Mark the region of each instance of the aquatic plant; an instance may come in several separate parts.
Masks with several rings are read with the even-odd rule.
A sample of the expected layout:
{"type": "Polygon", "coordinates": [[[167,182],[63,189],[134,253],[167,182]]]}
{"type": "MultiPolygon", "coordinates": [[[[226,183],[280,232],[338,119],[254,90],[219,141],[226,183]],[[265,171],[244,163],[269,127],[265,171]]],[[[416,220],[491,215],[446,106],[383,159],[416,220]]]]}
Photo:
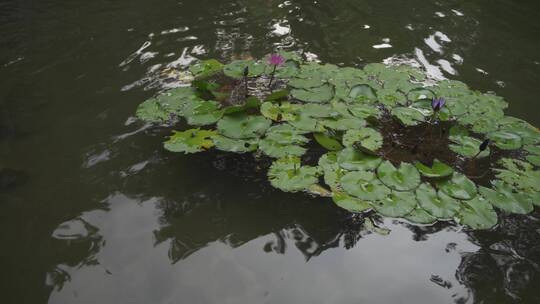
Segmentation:
{"type": "Polygon", "coordinates": [[[200,61],[189,67],[194,79],[191,86],[169,90],[140,104],[136,115],[144,121],[172,125],[182,118],[196,128],[175,132],[164,142],[164,148],[172,152],[195,153],[213,149],[234,153],[253,153],[256,159],[274,159],[268,170],[268,180],[273,187],[288,192],[304,192],[331,198],[336,205],[352,212],[375,212],[388,217],[401,217],[409,221],[421,224],[452,220],[475,229],[488,229],[497,223],[497,212],[527,213],[540,204],[540,131],[525,121],[503,114],[507,104],[501,97],[472,90],[461,81],[447,80],[429,84],[421,71],[408,66],[388,66],[381,64],[368,64],[363,69],[307,62],[295,53],[282,52],[268,56],[265,60],[237,60],[225,65],[213,59],[200,61]]]}

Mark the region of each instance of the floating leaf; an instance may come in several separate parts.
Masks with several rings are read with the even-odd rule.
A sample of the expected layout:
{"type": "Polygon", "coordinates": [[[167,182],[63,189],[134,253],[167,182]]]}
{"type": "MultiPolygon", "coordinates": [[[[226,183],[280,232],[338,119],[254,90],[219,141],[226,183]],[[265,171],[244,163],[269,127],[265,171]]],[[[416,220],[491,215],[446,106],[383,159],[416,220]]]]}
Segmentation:
{"type": "Polygon", "coordinates": [[[338,162],[340,166],[344,169],[349,170],[373,170],[377,168],[382,161],[380,157],[375,156],[366,154],[362,152],[358,151],[353,148],[345,148],[338,153],[338,162]]]}
{"type": "Polygon", "coordinates": [[[204,60],[194,64],[190,66],[189,70],[197,79],[201,79],[209,77],[214,75],[222,71],[223,67],[223,64],[218,61],[214,59],[210,59],[208,60],[204,60]]]}
{"type": "Polygon", "coordinates": [[[409,191],[417,188],[420,183],[420,175],[417,169],[412,164],[406,163],[401,163],[399,168],[397,170],[392,163],[388,161],[384,161],[377,169],[377,175],[382,182],[387,186],[395,190],[402,191],[409,191]]]}
{"type": "Polygon", "coordinates": [[[273,102],[285,99],[289,94],[289,90],[285,89],[281,90],[280,90],[272,92],[272,93],[265,98],[265,101],[268,101],[273,102]]]}
{"type": "Polygon", "coordinates": [[[302,156],[307,150],[299,145],[309,142],[309,139],[302,135],[303,132],[287,124],[283,124],[281,125],[277,125],[269,128],[264,139],[259,142],[259,148],[267,155],[275,158],[279,158],[291,155],[302,156]]]}
{"type": "Polygon", "coordinates": [[[396,107],[392,109],[391,114],[397,118],[403,125],[408,126],[412,126],[416,125],[425,121],[425,118],[421,111],[415,108],[407,107],[396,107]]]}
{"type": "Polygon", "coordinates": [[[410,213],[416,208],[417,202],[414,194],[410,192],[393,191],[383,198],[377,201],[373,204],[377,212],[385,216],[392,217],[401,217],[405,216],[410,213]]]}
{"type": "Polygon", "coordinates": [[[364,128],[357,130],[348,130],[343,136],[343,145],[346,147],[354,147],[360,149],[364,152],[375,154],[373,153],[382,147],[383,141],[382,135],[377,131],[371,128],[364,128]]]}
{"type": "Polygon", "coordinates": [[[417,206],[417,207],[404,217],[406,219],[414,223],[423,224],[430,224],[434,223],[437,219],[431,215],[425,210],[417,206]]]}
{"type": "Polygon", "coordinates": [[[344,190],[349,194],[362,200],[373,202],[374,201],[383,199],[389,194],[391,190],[379,181],[376,177],[374,173],[366,171],[356,171],[354,172],[350,172],[344,175],[341,179],[341,185],[344,190]]]}
{"type": "Polygon", "coordinates": [[[241,112],[245,112],[251,109],[259,108],[261,106],[261,102],[255,97],[251,96],[246,99],[244,104],[234,105],[229,106],[224,108],[224,114],[231,114],[241,112]]]}
{"type": "Polygon", "coordinates": [[[333,137],[326,133],[314,133],[313,135],[315,139],[320,145],[328,150],[333,151],[337,151],[343,149],[343,147],[339,141],[333,137]]]}
{"type": "Polygon", "coordinates": [[[359,102],[372,102],[377,100],[377,96],[374,89],[370,86],[366,84],[359,84],[352,87],[349,92],[348,97],[349,98],[354,101],[359,102]]]}
{"type": "Polygon", "coordinates": [[[212,130],[189,129],[185,131],[173,131],[173,135],[169,137],[167,141],[164,142],[164,148],[172,152],[196,153],[211,148],[214,144],[211,138],[217,134],[217,132],[212,130]]]}
{"type": "Polygon", "coordinates": [[[525,214],[530,213],[533,209],[532,201],[528,196],[522,193],[514,193],[512,187],[505,184],[500,181],[494,181],[493,184],[494,190],[489,188],[483,187],[479,187],[479,190],[483,197],[488,201],[494,206],[498,208],[507,212],[514,213],[525,214]]]}
{"type": "Polygon", "coordinates": [[[258,146],[258,139],[244,140],[238,139],[234,139],[219,135],[215,135],[212,139],[216,149],[228,152],[241,153],[251,152],[256,150],[258,146]]]}
{"type": "Polygon", "coordinates": [[[219,120],[217,124],[217,128],[220,134],[230,138],[242,139],[247,138],[253,138],[258,137],[264,134],[266,130],[270,127],[271,121],[267,119],[262,116],[253,116],[242,113],[238,113],[236,114],[228,115],[219,120]]]}
{"type": "Polygon", "coordinates": [[[258,63],[252,60],[237,60],[228,64],[223,67],[223,71],[226,75],[230,77],[239,79],[244,77],[244,70],[247,66],[248,70],[248,77],[255,77],[259,76],[264,73],[267,66],[261,63],[258,63]]]}
{"type": "Polygon", "coordinates": [[[540,192],[540,171],[533,169],[532,165],[526,162],[520,160],[514,159],[505,158],[498,161],[502,165],[504,169],[496,168],[497,173],[496,177],[502,180],[506,183],[514,187],[523,191],[532,192],[540,192]]]}
{"type": "Polygon", "coordinates": [[[430,100],[436,97],[434,92],[431,90],[427,88],[417,88],[410,90],[407,94],[407,98],[412,101],[425,100],[427,99],[430,100]]]}
{"type": "Polygon", "coordinates": [[[290,121],[296,119],[295,111],[297,111],[300,107],[299,105],[288,103],[290,102],[282,102],[281,104],[277,104],[269,102],[264,102],[261,106],[260,112],[264,116],[275,121],[290,121]]]}
{"type": "Polygon", "coordinates": [[[164,122],[170,119],[170,114],[167,110],[163,108],[157,100],[153,99],[149,99],[139,105],[136,112],[136,116],[140,119],[149,122],[164,122]]]}
{"type": "Polygon", "coordinates": [[[505,131],[496,131],[488,134],[488,138],[493,141],[494,144],[499,148],[505,150],[510,150],[519,149],[522,145],[522,141],[520,136],[511,132],[505,131]]]}
{"type": "Polygon", "coordinates": [[[291,96],[294,98],[304,102],[325,103],[329,101],[333,98],[334,94],[334,90],[332,86],[328,84],[324,84],[324,85],[317,87],[306,89],[295,89],[291,90],[291,96]]]}
{"type": "Polygon", "coordinates": [[[329,118],[321,120],[320,123],[326,128],[339,131],[344,131],[352,129],[359,129],[364,128],[367,122],[361,119],[354,117],[340,117],[338,118],[329,118]]]}
{"type": "Polygon", "coordinates": [[[219,104],[214,101],[202,101],[191,108],[184,111],[188,124],[197,126],[208,125],[216,123],[223,115],[223,110],[219,110],[219,104]]]}
{"type": "Polygon", "coordinates": [[[335,204],[340,207],[351,212],[364,212],[372,209],[372,206],[367,202],[351,196],[343,192],[339,191],[334,191],[332,197],[335,204]]]}
{"type": "Polygon", "coordinates": [[[274,161],[269,169],[268,174],[269,179],[272,186],[286,192],[293,192],[302,191],[317,183],[319,174],[317,167],[306,166],[302,166],[299,157],[288,157],[286,158],[282,158],[274,161]]]}
{"type": "Polygon", "coordinates": [[[446,194],[454,198],[464,200],[469,200],[474,198],[477,194],[476,184],[469,179],[465,175],[455,172],[451,179],[442,181],[438,183],[439,189],[446,194]]]}
{"type": "Polygon", "coordinates": [[[479,148],[482,143],[483,142],[473,137],[467,136],[450,136],[449,139],[455,143],[449,145],[450,150],[456,153],[466,157],[471,158],[477,155],[477,158],[481,158],[489,156],[491,150],[488,148],[479,154],[478,153],[480,152],[479,148]]]}
{"type": "Polygon", "coordinates": [[[488,229],[496,225],[498,219],[496,213],[489,202],[482,197],[480,195],[474,199],[462,202],[462,207],[459,212],[456,216],[459,223],[466,225],[474,229],[488,229]]]}
{"type": "Polygon", "coordinates": [[[460,207],[460,203],[455,199],[451,197],[440,191],[438,193],[430,184],[422,183],[416,191],[416,196],[420,206],[430,214],[435,217],[445,219],[451,218],[459,211],[460,207]]]}
{"type": "Polygon", "coordinates": [[[416,168],[417,168],[421,175],[430,178],[443,178],[451,175],[454,171],[451,167],[442,162],[441,163],[438,159],[434,159],[432,167],[429,167],[419,162],[414,163],[416,168]]]}

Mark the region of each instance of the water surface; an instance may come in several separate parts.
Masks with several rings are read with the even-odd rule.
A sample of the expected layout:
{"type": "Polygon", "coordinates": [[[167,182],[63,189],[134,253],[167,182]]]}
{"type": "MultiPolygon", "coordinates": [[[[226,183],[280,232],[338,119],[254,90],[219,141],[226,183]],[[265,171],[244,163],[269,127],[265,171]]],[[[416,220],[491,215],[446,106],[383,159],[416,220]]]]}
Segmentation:
{"type": "Polygon", "coordinates": [[[318,1],[218,1],[214,0],[182,1],[65,1],[57,0],[25,1],[5,0],[0,3],[0,244],[0,299],[2,303],[483,303],[540,303],[540,212],[525,216],[503,216],[498,227],[490,231],[470,232],[446,223],[425,227],[412,225],[400,220],[380,220],[378,224],[391,230],[388,236],[367,231],[360,220],[338,209],[329,200],[282,193],[269,187],[265,178],[224,153],[187,156],[165,152],[159,144],[171,130],[144,126],[132,118],[137,104],[165,89],[179,85],[176,74],[198,58],[217,57],[224,61],[250,56],[259,57],[278,48],[300,50],[321,61],[347,66],[360,66],[372,62],[405,62],[423,67],[432,77],[458,79],[479,90],[496,92],[511,104],[507,112],[539,126],[540,64],[540,2],[523,0],[440,1],[358,0],[318,1]]]}

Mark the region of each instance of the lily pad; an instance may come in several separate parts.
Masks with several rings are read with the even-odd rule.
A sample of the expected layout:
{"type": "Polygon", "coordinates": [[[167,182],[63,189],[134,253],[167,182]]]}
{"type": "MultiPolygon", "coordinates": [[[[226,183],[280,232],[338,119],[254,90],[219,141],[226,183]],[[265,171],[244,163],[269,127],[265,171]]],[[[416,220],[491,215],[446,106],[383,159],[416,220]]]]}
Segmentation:
{"type": "Polygon", "coordinates": [[[328,150],[333,151],[338,151],[342,149],[343,149],[343,147],[339,141],[337,139],[330,135],[326,133],[314,133],[313,135],[316,141],[323,147],[328,150]]]}
{"type": "Polygon", "coordinates": [[[243,140],[239,139],[234,139],[219,135],[215,135],[212,139],[216,149],[228,152],[241,153],[252,152],[256,150],[258,146],[258,139],[243,140]]]}
{"type": "Polygon", "coordinates": [[[434,159],[432,167],[429,167],[419,162],[415,162],[415,166],[418,170],[422,176],[429,178],[442,178],[447,177],[453,174],[454,170],[449,166],[442,162],[441,163],[438,159],[434,159]]]}
{"type": "Polygon", "coordinates": [[[370,85],[366,84],[357,84],[359,85],[354,85],[350,90],[348,96],[349,99],[356,102],[372,102],[377,100],[377,96],[375,91],[370,85]]]}
{"type": "Polygon", "coordinates": [[[291,90],[291,96],[294,98],[304,102],[323,103],[329,102],[334,96],[334,91],[333,87],[329,84],[323,84],[322,86],[306,89],[295,89],[291,90]]]}
{"type": "Polygon", "coordinates": [[[515,159],[503,158],[498,163],[502,165],[504,169],[498,168],[494,169],[497,173],[496,177],[501,180],[515,188],[522,191],[533,192],[540,192],[540,170],[534,170],[531,164],[520,160],[515,159]]]}
{"type": "Polygon", "coordinates": [[[362,129],[367,124],[365,120],[354,117],[340,117],[336,118],[328,118],[320,120],[321,125],[328,129],[340,131],[344,131],[352,129],[362,129]]]}
{"type": "Polygon", "coordinates": [[[466,157],[471,158],[478,154],[477,158],[481,158],[489,156],[490,152],[490,148],[487,148],[479,154],[480,150],[479,148],[482,143],[483,142],[473,137],[467,136],[450,136],[449,139],[455,143],[449,145],[450,150],[456,153],[466,157]]]}
{"type": "Polygon", "coordinates": [[[371,128],[364,128],[357,130],[348,130],[343,136],[343,145],[346,147],[354,147],[359,149],[365,152],[374,154],[377,150],[381,148],[383,143],[383,138],[381,134],[377,131],[371,128]]]}
{"type": "Polygon", "coordinates": [[[289,125],[283,124],[279,125],[273,126],[267,130],[265,138],[259,142],[259,146],[260,150],[270,157],[279,158],[291,155],[298,156],[303,155],[307,150],[300,146],[310,141],[310,140],[301,134],[305,133],[289,125]]]}
{"type": "Polygon", "coordinates": [[[189,70],[195,77],[196,78],[200,79],[209,77],[214,75],[222,71],[223,67],[223,64],[218,61],[214,59],[210,59],[208,60],[204,60],[190,66],[189,70]]]}
{"type": "Polygon", "coordinates": [[[262,115],[266,117],[275,121],[290,121],[296,119],[296,115],[295,113],[300,107],[299,105],[288,103],[290,102],[282,102],[281,104],[277,104],[269,102],[264,102],[261,106],[260,111],[262,115]]]}
{"type": "Polygon", "coordinates": [[[345,148],[338,153],[338,162],[340,166],[344,169],[349,170],[375,170],[383,160],[379,157],[375,156],[366,154],[357,150],[353,148],[345,148]]]}
{"type": "Polygon", "coordinates": [[[456,216],[457,221],[462,224],[466,225],[474,229],[488,229],[496,225],[498,220],[496,212],[493,209],[491,204],[481,196],[474,198],[474,199],[462,202],[462,206],[459,212],[456,216]]]}
{"type": "Polygon", "coordinates": [[[416,191],[416,196],[420,206],[430,214],[435,217],[445,219],[451,219],[460,209],[460,202],[442,192],[437,192],[430,184],[422,183],[416,191]]]}
{"type": "Polygon", "coordinates": [[[302,166],[299,157],[286,157],[274,161],[269,169],[268,174],[269,179],[272,186],[286,192],[295,192],[302,191],[317,183],[318,181],[319,172],[317,167],[307,166],[302,166]]]}
{"type": "Polygon", "coordinates": [[[397,118],[403,125],[408,126],[414,126],[419,124],[425,121],[425,117],[420,110],[410,107],[396,107],[392,109],[391,114],[397,118]]]}
{"type": "Polygon", "coordinates": [[[525,214],[529,213],[533,210],[533,206],[531,198],[525,194],[521,193],[514,193],[512,187],[505,184],[500,181],[496,181],[492,184],[494,189],[483,187],[479,187],[479,190],[483,197],[488,201],[494,206],[504,211],[512,213],[525,214]]]}
{"type": "Polygon", "coordinates": [[[228,64],[223,67],[223,71],[226,75],[230,77],[239,79],[244,77],[244,70],[247,66],[248,70],[248,77],[255,77],[259,76],[265,72],[266,66],[265,64],[259,63],[252,60],[237,60],[228,64]]]}
{"type": "Polygon", "coordinates": [[[462,200],[469,200],[474,198],[477,194],[477,189],[475,183],[473,182],[464,175],[460,173],[455,172],[451,179],[442,181],[437,184],[440,190],[444,193],[454,198],[462,200]]]}
{"type": "Polygon", "coordinates": [[[372,209],[372,205],[367,202],[351,196],[343,192],[339,191],[334,191],[332,198],[335,204],[340,207],[348,211],[353,212],[364,212],[372,209]]]}
{"type": "Polygon", "coordinates": [[[266,130],[270,127],[271,121],[262,116],[255,116],[249,115],[242,113],[235,113],[235,114],[224,116],[217,124],[217,128],[220,134],[230,138],[240,139],[251,138],[259,137],[264,134],[266,130]]]}
{"type": "Polygon", "coordinates": [[[157,100],[153,99],[149,99],[139,105],[136,112],[136,116],[140,119],[149,122],[160,122],[158,123],[164,122],[170,119],[170,114],[157,100]]]}
{"type": "Polygon", "coordinates": [[[201,101],[201,102],[193,106],[193,108],[187,109],[183,112],[187,120],[188,124],[198,126],[208,125],[216,123],[223,115],[223,110],[219,109],[219,104],[214,101],[201,101]]]}
{"type": "Polygon", "coordinates": [[[376,177],[374,173],[366,171],[356,171],[354,172],[350,172],[344,175],[341,179],[341,185],[344,190],[349,194],[362,200],[371,202],[384,199],[389,193],[390,195],[391,190],[379,181],[376,177]]]}
{"type": "Polygon", "coordinates": [[[431,215],[425,210],[417,206],[415,209],[405,216],[403,217],[406,219],[410,221],[411,222],[419,224],[430,224],[435,223],[437,219],[431,215]]]}
{"type": "Polygon", "coordinates": [[[413,192],[407,192],[393,191],[383,198],[377,201],[373,204],[377,212],[385,216],[392,217],[401,217],[405,216],[410,213],[414,210],[417,204],[416,198],[413,192]]]}
{"type": "Polygon", "coordinates": [[[211,130],[190,129],[185,131],[173,131],[173,135],[170,136],[168,140],[164,142],[164,148],[172,152],[194,153],[203,151],[208,149],[214,146],[212,139],[218,132],[211,130]]]}
{"type": "Polygon", "coordinates": [[[505,131],[496,131],[488,134],[488,138],[492,140],[495,145],[499,148],[505,150],[512,150],[519,149],[522,145],[522,141],[520,136],[511,132],[505,131]]]}
{"type": "Polygon", "coordinates": [[[419,186],[420,182],[420,175],[417,169],[412,164],[406,163],[401,163],[399,168],[397,170],[392,163],[388,161],[384,161],[377,169],[377,175],[382,182],[387,186],[394,190],[403,191],[408,191],[413,190],[419,186]]]}

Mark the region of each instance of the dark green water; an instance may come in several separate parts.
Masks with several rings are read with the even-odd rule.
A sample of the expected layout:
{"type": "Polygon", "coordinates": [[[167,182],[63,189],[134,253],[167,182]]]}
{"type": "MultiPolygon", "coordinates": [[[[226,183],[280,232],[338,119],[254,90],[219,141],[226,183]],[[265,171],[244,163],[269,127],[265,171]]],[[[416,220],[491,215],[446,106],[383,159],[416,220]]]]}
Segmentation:
{"type": "Polygon", "coordinates": [[[132,119],[138,103],[175,83],[164,76],[168,67],[182,70],[194,58],[218,57],[224,60],[248,55],[259,57],[279,47],[310,52],[323,61],[350,66],[383,61],[417,61],[435,77],[458,79],[481,91],[493,91],[510,101],[509,113],[540,126],[540,22],[540,2],[527,0],[435,1],[365,0],[306,1],[218,1],[214,0],[184,1],[62,1],[58,0],[26,1],[0,0],[0,273],[0,303],[369,303],[540,303],[540,212],[525,216],[503,216],[499,226],[491,231],[469,232],[445,223],[423,228],[392,219],[379,223],[392,231],[386,236],[370,232],[328,200],[284,194],[270,188],[266,181],[223,153],[189,156],[166,153],[159,144],[169,130],[146,128],[132,119]]]}

